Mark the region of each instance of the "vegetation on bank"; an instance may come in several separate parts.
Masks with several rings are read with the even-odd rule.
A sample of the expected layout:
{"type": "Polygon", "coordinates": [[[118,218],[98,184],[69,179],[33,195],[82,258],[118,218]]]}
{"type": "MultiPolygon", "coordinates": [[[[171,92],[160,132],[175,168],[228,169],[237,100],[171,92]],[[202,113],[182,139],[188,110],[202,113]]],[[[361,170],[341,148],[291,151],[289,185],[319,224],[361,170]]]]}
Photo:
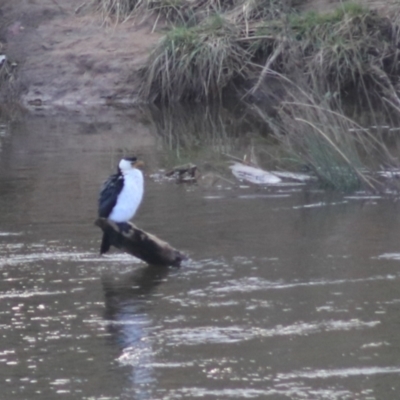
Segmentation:
{"type": "Polygon", "coordinates": [[[243,82],[254,83],[247,94],[256,94],[271,74],[278,73],[296,82],[299,76],[305,76],[307,81],[315,90],[335,96],[351,91],[356,91],[364,96],[378,98],[382,95],[396,104],[400,104],[395,87],[400,84],[399,75],[400,20],[396,17],[389,18],[354,4],[343,5],[335,11],[322,15],[311,12],[300,14],[295,12],[281,13],[274,12],[274,2],[262,0],[239,2],[236,7],[218,10],[210,15],[209,10],[203,12],[204,18],[194,23],[190,21],[173,26],[153,51],[143,71],[143,83],[141,95],[144,100],[166,102],[207,100],[211,98],[220,98],[226,88],[240,87],[243,82]]]}
{"type": "Polygon", "coordinates": [[[114,17],[121,21],[129,17],[138,18],[154,15],[154,30],[158,26],[167,32],[151,54],[142,72],[143,82],[140,93],[142,100],[153,102],[200,101],[221,98],[227,88],[238,88],[252,84],[247,94],[255,94],[272,75],[277,73],[297,83],[299,76],[306,78],[306,85],[330,96],[339,96],[354,90],[365,97],[386,98],[396,105],[400,105],[397,89],[399,87],[400,12],[384,15],[353,2],[340,2],[335,10],[321,14],[312,11],[300,12],[298,7],[307,4],[305,0],[97,0],[90,0],[93,5],[105,15],[114,17]]]}
{"type": "Polygon", "coordinates": [[[400,14],[384,15],[354,3],[340,3],[337,9],[320,15],[315,12],[300,12],[298,7],[306,4],[303,0],[92,0],[105,15],[122,20],[130,16],[134,17],[152,14],[155,18],[154,27],[163,25],[167,32],[150,55],[142,71],[141,99],[145,102],[167,104],[182,102],[207,102],[222,98],[227,91],[251,102],[258,116],[268,123],[276,138],[284,144],[285,157],[296,163],[311,169],[325,187],[344,190],[353,190],[363,185],[375,189],[376,183],[370,174],[373,159],[376,165],[394,165],[393,160],[380,135],[363,128],[345,115],[342,110],[342,100],[348,93],[371,109],[372,120],[375,118],[374,106],[377,102],[398,112],[400,101],[397,93],[400,86],[400,14]],[[276,96],[274,117],[265,110],[265,99],[276,96]]]}
{"type": "Polygon", "coordinates": [[[249,74],[249,65],[243,60],[248,60],[252,57],[247,49],[239,44],[240,32],[234,24],[219,15],[216,15],[207,19],[200,24],[191,28],[183,27],[178,27],[168,32],[162,41],[150,56],[148,64],[144,72],[144,83],[141,89],[141,96],[149,102],[172,102],[189,100],[196,101],[220,97],[223,89],[240,76],[244,78],[249,74]]]}
{"type": "MultiPolygon", "coordinates": [[[[345,115],[339,101],[325,98],[316,92],[308,93],[295,87],[286,97],[279,109],[279,117],[274,119],[271,128],[282,144],[287,157],[292,159],[299,165],[307,166],[318,178],[320,183],[326,188],[350,191],[363,187],[372,190],[380,190],[380,184],[377,180],[374,171],[379,170],[385,164],[387,168],[395,166],[395,159],[390,153],[377,124],[377,129],[372,132],[345,115]]],[[[265,115],[265,121],[271,124],[272,119],[265,115]]]]}

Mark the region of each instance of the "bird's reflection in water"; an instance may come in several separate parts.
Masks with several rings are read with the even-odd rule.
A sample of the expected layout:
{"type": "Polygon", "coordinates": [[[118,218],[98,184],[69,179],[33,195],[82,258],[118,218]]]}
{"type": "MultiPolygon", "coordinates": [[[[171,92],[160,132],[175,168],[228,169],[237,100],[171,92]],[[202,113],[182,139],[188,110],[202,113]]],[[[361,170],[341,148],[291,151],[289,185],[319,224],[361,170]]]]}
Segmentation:
{"type": "Polygon", "coordinates": [[[122,354],[118,360],[123,364],[132,366],[132,382],[136,399],[150,399],[153,384],[155,380],[152,365],[154,361],[154,353],[152,342],[153,321],[150,314],[153,304],[152,293],[154,289],[164,281],[169,272],[168,268],[147,267],[122,276],[103,276],[102,281],[105,299],[105,319],[108,323],[109,331],[121,350],[122,354]]]}

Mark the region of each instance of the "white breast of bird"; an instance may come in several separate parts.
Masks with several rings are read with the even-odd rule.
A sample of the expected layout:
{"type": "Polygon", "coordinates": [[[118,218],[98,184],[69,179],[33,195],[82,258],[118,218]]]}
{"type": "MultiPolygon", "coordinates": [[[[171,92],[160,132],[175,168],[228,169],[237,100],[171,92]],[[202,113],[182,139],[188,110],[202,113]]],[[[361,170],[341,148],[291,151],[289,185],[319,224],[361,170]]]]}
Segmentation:
{"type": "Polygon", "coordinates": [[[124,184],[115,206],[109,216],[109,219],[115,222],[127,222],[134,216],[142,200],[143,194],[143,188],[144,184],[143,179],[143,175],[141,171],[137,169],[133,169],[124,175],[124,184]]]}

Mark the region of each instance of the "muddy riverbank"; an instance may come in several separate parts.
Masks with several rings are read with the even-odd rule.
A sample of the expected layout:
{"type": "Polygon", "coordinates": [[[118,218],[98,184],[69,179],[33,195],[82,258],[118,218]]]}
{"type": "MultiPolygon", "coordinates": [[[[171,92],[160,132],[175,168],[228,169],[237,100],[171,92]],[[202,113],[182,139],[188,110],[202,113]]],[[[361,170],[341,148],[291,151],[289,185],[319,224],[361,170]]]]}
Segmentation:
{"type": "Polygon", "coordinates": [[[11,61],[17,64],[17,74],[18,85],[16,89],[21,96],[23,105],[28,107],[44,105],[52,107],[62,106],[72,108],[104,104],[113,100],[124,102],[132,102],[136,96],[135,71],[147,56],[149,47],[158,39],[159,34],[151,33],[152,27],[150,22],[117,24],[106,24],[100,15],[95,13],[84,13],[79,11],[82,0],[73,0],[66,2],[46,1],[31,1],[13,0],[3,1],[0,7],[2,14],[2,38],[3,50],[11,61]]]}
{"type": "MultiPolygon", "coordinates": [[[[28,108],[43,107],[58,107],[79,108],[96,105],[120,103],[131,104],[137,101],[139,87],[141,80],[137,72],[145,63],[151,50],[162,36],[160,20],[155,30],[155,15],[144,18],[131,18],[118,23],[111,18],[107,20],[104,15],[87,6],[90,2],[79,0],[64,2],[53,0],[3,0],[0,4],[0,30],[1,52],[6,55],[11,65],[7,85],[3,85],[3,102],[18,99],[28,108]]],[[[301,2],[301,10],[315,10],[319,12],[326,12],[338,6],[339,2],[333,1],[316,0],[301,2]]],[[[371,1],[362,3],[372,8],[383,10],[394,2],[371,1]]]]}

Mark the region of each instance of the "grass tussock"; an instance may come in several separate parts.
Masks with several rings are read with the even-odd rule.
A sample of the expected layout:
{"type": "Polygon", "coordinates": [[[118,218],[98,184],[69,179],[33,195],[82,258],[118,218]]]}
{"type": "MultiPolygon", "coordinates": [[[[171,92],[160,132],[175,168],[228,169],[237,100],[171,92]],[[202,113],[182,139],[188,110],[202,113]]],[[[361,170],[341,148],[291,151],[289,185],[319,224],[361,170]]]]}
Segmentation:
{"type": "Polygon", "coordinates": [[[250,93],[258,91],[268,75],[277,72],[293,80],[299,75],[306,76],[311,85],[332,96],[339,96],[350,90],[355,90],[365,96],[386,97],[396,104],[400,104],[397,92],[400,87],[399,73],[400,19],[387,17],[352,3],[342,5],[334,12],[323,14],[312,12],[300,14],[293,12],[291,2],[278,2],[274,0],[245,0],[235,3],[226,11],[204,19],[196,25],[172,29],[153,52],[145,68],[145,77],[142,98],[147,101],[178,101],[190,99],[196,100],[219,96],[228,85],[233,86],[239,77],[256,83],[250,93]],[[213,72],[204,77],[203,67],[213,72]],[[217,19],[224,22],[215,25],[217,19]],[[199,85],[199,79],[203,79],[203,83],[199,85]],[[178,79],[177,75],[182,75],[182,79],[178,79]],[[166,72],[161,71],[165,65],[166,72]]]}
{"type": "Polygon", "coordinates": [[[281,64],[281,72],[288,74],[293,62],[288,57],[292,56],[296,62],[306,59],[300,67],[313,87],[320,87],[324,92],[339,95],[348,90],[355,90],[365,96],[372,95],[378,96],[385,95],[398,102],[395,87],[398,83],[399,68],[398,63],[400,38],[398,34],[400,27],[396,22],[365,9],[360,6],[350,5],[341,7],[331,14],[319,16],[314,13],[292,19],[291,26],[293,39],[288,42],[287,53],[282,60],[287,61],[281,64]]]}
{"type": "Polygon", "coordinates": [[[270,24],[258,27],[256,35],[261,38],[251,44],[258,55],[266,58],[269,70],[273,70],[293,78],[293,72],[305,74],[312,85],[334,94],[340,94],[347,90],[354,89],[365,95],[368,93],[378,95],[384,94],[397,99],[395,87],[398,83],[396,75],[399,71],[398,60],[400,39],[399,35],[400,27],[397,20],[381,16],[375,12],[365,9],[358,5],[350,4],[342,7],[331,13],[321,15],[312,12],[301,15],[290,16],[286,25],[286,33],[282,34],[281,28],[270,24]],[[272,36],[276,38],[272,49],[269,41],[263,38],[272,36]]]}
{"type": "Polygon", "coordinates": [[[286,151],[301,164],[311,169],[324,187],[346,191],[358,189],[363,181],[370,185],[369,179],[362,170],[362,163],[357,149],[356,142],[348,130],[351,124],[348,120],[338,116],[325,108],[312,102],[302,103],[294,102],[285,102],[280,112],[285,134],[279,138],[284,142],[286,151]]]}
{"type": "Polygon", "coordinates": [[[237,42],[239,31],[235,26],[221,16],[217,15],[194,28],[179,27],[172,30],[167,34],[150,56],[149,63],[143,72],[144,82],[141,91],[141,96],[151,101],[172,102],[191,100],[197,101],[209,98],[217,98],[221,96],[222,91],[234,78],[246,76],[247,64],[242,62],[249,57],[248,51],[237,42]]]}
{"type": "Polygon", "coordinates": [[[377,182],[373,179],[373,170],[384,162],[387,166],[396,164],[383,140],[377,135],[363,128],[351,119],[345,116],[337,103],[327,99],[316,91],[310,94],[296,86],[291,92],[290,96],[282,103],[278,113],[278,123],[270,124],[285,149],[286,157],[301,166],[307,166],[318,178],[323,187],[348,192],[364,187],[371,189],[377,189],[377,182]]]}

